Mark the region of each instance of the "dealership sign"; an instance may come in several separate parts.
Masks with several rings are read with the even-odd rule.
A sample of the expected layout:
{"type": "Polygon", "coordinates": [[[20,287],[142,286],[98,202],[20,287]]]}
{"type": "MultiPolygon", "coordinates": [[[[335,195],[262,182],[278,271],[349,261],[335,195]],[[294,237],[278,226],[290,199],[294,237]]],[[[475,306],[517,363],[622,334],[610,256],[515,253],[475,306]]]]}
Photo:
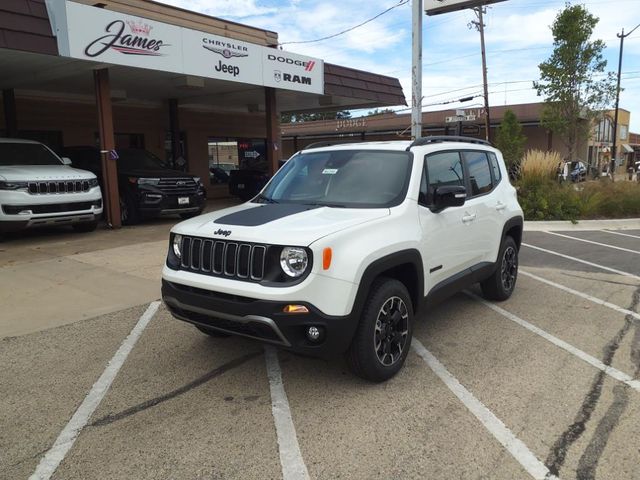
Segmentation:
{"type": "Polygon", "coordinates": [[[262,86],[319,94],[324,94],[324,66],[321,60],[190,29],[63,0],[46,0],[53,30],[56,34],[60,55],[78,59],[89,60],[102,63],[142,68],[262,86]]]}
{"type": "Polygon", "coordinates": [[[481,6],[499,2],[504,0],[424,0],[425,11],[427,15],[435,15],[449,12],[481,6]]]}

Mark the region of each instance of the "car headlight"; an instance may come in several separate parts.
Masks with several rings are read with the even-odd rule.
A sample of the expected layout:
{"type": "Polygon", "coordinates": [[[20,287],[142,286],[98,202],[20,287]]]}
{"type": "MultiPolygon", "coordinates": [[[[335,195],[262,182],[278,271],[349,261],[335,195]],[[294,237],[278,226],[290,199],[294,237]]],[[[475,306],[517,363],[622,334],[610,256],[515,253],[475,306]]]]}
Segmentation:
{"type": "Polygon", "coordinates": [[[138,178],[137,181],[138,185],[158,185],[161,179],[157,178],[138,178]]]}
{"type": "Polygon", "coordinates": [[[308,265],[308,256],[306,251],[304,248],[296,247],[284,247],[280,256],[280,264],[284,273],[290,277],[295,278],[299,277],[305,273],[308,265]]]}
{"type": "Polygon", "coordinates": [[[88,180],[88,181],[90,188],[96,187],[98,186],[98,182],[97,178],[92,178],[88,180]]]}
{"type": "Polygon", "coordinates": [[[16,190],[27,189],[28,187],[28,183],[26,182],[0,181],[0,182],[0,190],[16,190]]]}
{"type": "Polygon", "coordinates": [[[176,257],[180,259],[181,257],[182,236],[178,234],[177,234],[173,236],[172,248],[174,253],[176,257]]]}

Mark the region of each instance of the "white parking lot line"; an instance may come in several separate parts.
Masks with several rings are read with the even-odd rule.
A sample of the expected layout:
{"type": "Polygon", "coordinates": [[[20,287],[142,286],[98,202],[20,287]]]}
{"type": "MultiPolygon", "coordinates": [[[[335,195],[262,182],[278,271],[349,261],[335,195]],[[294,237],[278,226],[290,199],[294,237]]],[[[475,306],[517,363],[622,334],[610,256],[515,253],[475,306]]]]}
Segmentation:
{"type": "Polygon", "coordinates": [[[631,310],[626,309],[617,305],[592,296],[557,283],[543,278],[531,273],[524,271],[521,268],[518,273],[541,282],[587,300],[614,310],[620,313],[631,316],[640,320],[640,314],[631,310]]]}
{"type": "Polygon", "coordinates": [[[157,311],[160,305],[159,300],[150,304],[135,326],[114,355],[103,372],[54,443],[41,460],[34,473],[30,476],[30,480],[47,480],[51,477],[73,445],[79,434],[86,425],[90,417],[101,402],[116,376],[144,330],[157,311]]]}
{"type": "Polygon", "coordinates": [[[309,480],[309,475],[300,450],[287,396],[282,380],[282,376],[276,349],[270,346],[265,346],[265,355],[267,371],[269,380],[272,404],[272,412],[276,429],[283,480],[309,480]]]}
{"type": "Polygon", "coordinates": [[[425,348],[421,342],[414,338],[411,343],[414,350],[449,389],[495,438],[534,479],[542,480],[558,478],[551,474],[544,464],[535,456],[523,442],[514,435],[512,431],[450,373],[439,360],[425,348]]]}
{"type": "Polygon", "coordinates": [[[508,319],[573,355],[585,362],[602,371],[612,378],[628,385],[635,390],[640,392],[640,381],[621,371],[605,364],[601,361],[585,352],[556,337],[542,329],[511,313],[494,304],[487,301],[470,292],[464,291],[467,295],[508,319]]]}
{"type": "Polygon", "coordinates": [[[604,232],[616,235],[640,239],[640,236],[625,233],[609,230],[601,230],[599,231],[604,232]]]}
{"type": "Polygon", "coordinates": [[[546,231],[545,233],[556,236],[573,240],[591,244],[601,246],[626,252],[640,255],[640,251],[633,250],[621,247],[611,245],[599,242],[589,240],[558,233],[550,231],[546,231]]]}
{"type": "Polygon", "coordinates": [[[635,279],[640,281],[640,276],[594,263],[574,257],[550,250],[539,247],[529,244],[523,242],[522,245],[523,246],[557,256],[577,262],[620,275],[635,279]]]}

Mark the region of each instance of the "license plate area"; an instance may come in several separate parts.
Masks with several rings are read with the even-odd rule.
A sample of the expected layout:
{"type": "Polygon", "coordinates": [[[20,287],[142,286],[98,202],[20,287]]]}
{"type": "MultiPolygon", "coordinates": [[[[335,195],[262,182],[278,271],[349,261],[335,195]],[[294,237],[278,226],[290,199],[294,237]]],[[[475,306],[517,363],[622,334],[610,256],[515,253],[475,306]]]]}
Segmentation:
{"type": "Polygon", "coordinates": [[[178,205],[189,205],[190,202],[189,197],[178,197],[178,205]]]}

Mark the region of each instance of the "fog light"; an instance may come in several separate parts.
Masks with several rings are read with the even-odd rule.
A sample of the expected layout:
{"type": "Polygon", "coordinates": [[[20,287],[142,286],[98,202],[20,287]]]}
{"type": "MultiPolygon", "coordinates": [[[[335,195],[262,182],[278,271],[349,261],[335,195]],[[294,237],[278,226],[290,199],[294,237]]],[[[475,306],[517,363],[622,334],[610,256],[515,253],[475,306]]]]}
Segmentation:
{"type": "Polygon", "coordinates": [[[306,334],[307,338],[312,342],[317,342],[321,340],[322,336],[322,331],[319,327],[313,326],[309,326],[311,327],[307,327],[306,334]]]}

